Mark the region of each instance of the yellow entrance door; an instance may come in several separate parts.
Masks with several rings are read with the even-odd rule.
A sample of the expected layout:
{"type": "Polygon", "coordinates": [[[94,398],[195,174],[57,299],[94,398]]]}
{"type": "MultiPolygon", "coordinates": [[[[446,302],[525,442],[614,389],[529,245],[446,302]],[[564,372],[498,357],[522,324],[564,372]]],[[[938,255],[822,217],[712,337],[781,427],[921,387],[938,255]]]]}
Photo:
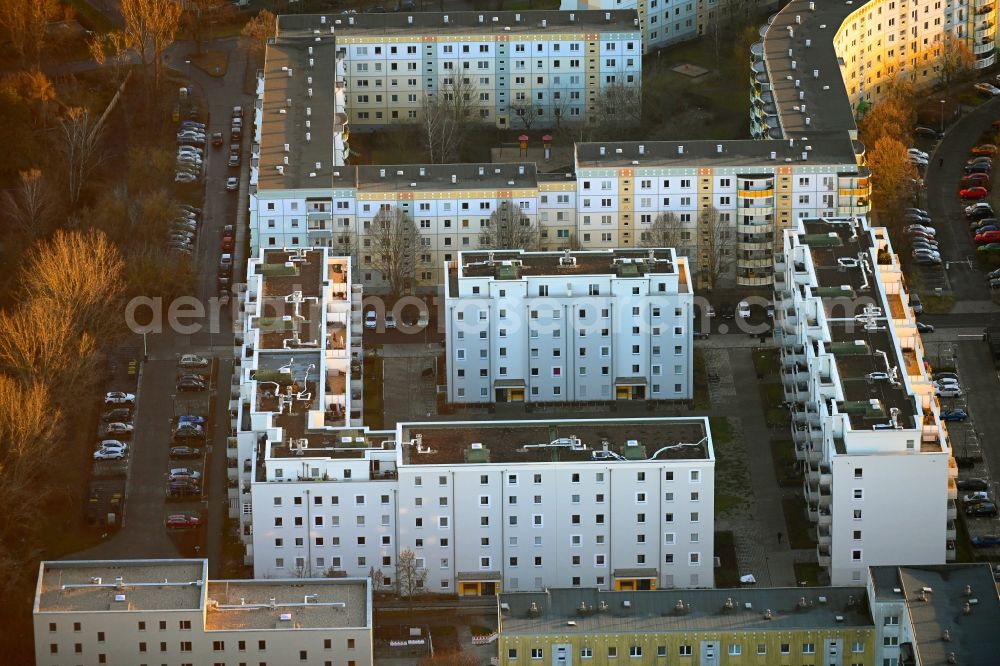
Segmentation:
{"type": "Polygon", "coordinates": [[[480,592],[479,583],[475,582],[461,582],[460,594],[463,596],[478,596],[480,592]]]}
{"type": "Polygon", "coordinates": [[[514,388],[510,390],[510,402],[524,402],[525,396],[525,392],[523,388],[514,388]]]}

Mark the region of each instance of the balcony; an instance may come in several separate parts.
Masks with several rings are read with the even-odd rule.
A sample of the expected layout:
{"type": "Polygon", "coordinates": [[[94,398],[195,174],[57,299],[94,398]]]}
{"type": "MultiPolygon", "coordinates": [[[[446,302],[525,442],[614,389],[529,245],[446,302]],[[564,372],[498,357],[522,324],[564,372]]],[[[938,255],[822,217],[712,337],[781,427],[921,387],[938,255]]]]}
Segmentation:
{"type": "Polygon", "coordinates": [[[825,544],[817,545],[817,553],[818,563],[820,566],[827,567],[831,565],[831,559],[830,546],[825,544]]]}
{"type": "Polygon", "coordinates": [[[953,500],[949,500],[947,507],[947,516],[948,520],[956,520],[958,515],[956,502],[953,500]]]}
{"type": "Polygon", "coordinates": [[[817,524],[817,543],[823,545],[830,545],[832,542],[832,537],[829,525],[817,524]]]}
{"type": "Polygon", "coordinates": [[[832,525],[832,513],[828,510],[819,511],[817,524],[822,526],[826,526],[828,527],[832,525]]]}
{"type": "Polygon", "coordinates": [[[948,480],[947,495],[948,499],[953,501],[957,500],[958,494],[956,482],[954,478],[949,478],[948,480]]]}
{"type": "Polygon", "coordinates": [[[955,522],[949,519],[946,529],[946,539],[951,540],[955,540],[957,535],[957,530],[955,522]]]}
{"type": "Polygon", "coordinates": [[[977,58],[974,64],[974,69],[982,69],[990,66],[994,64],[997,60],[997,55],[995,51],[983,58],[977,58]]]}

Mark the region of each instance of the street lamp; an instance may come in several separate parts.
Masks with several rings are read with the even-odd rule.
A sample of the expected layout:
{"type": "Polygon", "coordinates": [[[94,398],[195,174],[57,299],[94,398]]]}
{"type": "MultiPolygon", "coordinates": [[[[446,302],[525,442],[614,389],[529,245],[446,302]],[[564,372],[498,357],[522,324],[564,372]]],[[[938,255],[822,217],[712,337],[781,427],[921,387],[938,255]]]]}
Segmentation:
{"type": "Polygon", "coordinates": [[[941,110],[941,133],[944,134],[944,130],[945,106],[946,102],[945,98],[940,100],[941,110]]]}

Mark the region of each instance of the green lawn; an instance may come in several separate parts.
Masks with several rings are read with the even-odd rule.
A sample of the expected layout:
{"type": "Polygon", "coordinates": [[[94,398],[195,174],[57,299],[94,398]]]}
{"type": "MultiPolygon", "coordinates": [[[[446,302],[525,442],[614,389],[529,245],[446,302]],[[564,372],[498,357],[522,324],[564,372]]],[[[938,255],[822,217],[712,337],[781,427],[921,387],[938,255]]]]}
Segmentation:
{"type": "Polygon", "coordinates": [[[826,574],[825,569],[816,563],[806,562],[797,562],[793,564],[796,581],[807,584],[805,586],[819,586],[821,577],[825,578],[826,574]]]}
{"type": "Polygon", "coordinates": [[[780,361],[780,352],[776,349],[759,349],[754,351],[753,356],[753,361],[758,377],[762,378],[773,379],[779,377],[780,361]]]}
{"type": "Polygon", "coordinates": [[[786,487],[795,487],[801,485],[801,478],[796,468],[796,463],[794,451],[794,443],[790,440],[781,439],[783,440],[772,440],[770,444],[772,460],[779,485],[786,487]]]}
{"type": "Polygon", "coordinates": [[[367,356],[363,364],[364,400],[363,410],[364,414],[364,423],[373,429],[379,429],[383,427],[384,413],[383,388],[383,364],[381,358],[367,356]]]}
{"type": "Polygon", "coordinates": [[[707,370],[701,350],[696,349],[694,353],[694,368],[693,372],[694,390],[694,405],[696,409],[708,409],[711,405],[707,377],[707,370]]]}
{"type": "Polygon", "coordinates": [[[788,539],[792,549],[804,549],[815,548],[816,544],[813,536],[814,528],[806,513],[805,503],[802,498],[791,496],[782,498],[782,507],[784,512],[788,539]]]}
{"type": "Polygon", "coordinates": [[[716,531],[715,536],[715,554],[720,560],[720,567],[715,570],[715,583],[717,588],[739,587],[739,571],[736,557],[734,533],[730,531],[716,531]]]}
{"type": "Polygon", "coordinates": [[[729,443],[732,438],[731,428],[728,420],[724,417],[710,417],[710,426],[712,433],[712,437],[714,445],[723,445],[729,443]]]}

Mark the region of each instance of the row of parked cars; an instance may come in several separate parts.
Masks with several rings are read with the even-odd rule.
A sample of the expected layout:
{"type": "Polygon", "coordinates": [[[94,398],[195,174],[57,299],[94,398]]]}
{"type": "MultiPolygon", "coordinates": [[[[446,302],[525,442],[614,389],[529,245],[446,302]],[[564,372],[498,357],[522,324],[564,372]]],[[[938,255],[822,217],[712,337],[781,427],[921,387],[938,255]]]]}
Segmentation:
{"type": "Polygon", "coordinates": [[[194,252],[195,243],[199,227],[201,209],[188,204],[178,204],[173,217],[169,223],[167,239],[167,247],[170,252],[187,256],[191,256],[194,252]]]}
{"type": "Polygon", "coordinates": [[[906,208],[903,212],[904,220],[907,224],[905,231],[909,240],[913,259],[918,265],[938,265],[942,262],[939,248],[939,244],[936,238],[936,230],[927,211],[917,208],[906,208]]]}
{"type": "MultiPolygon", "coordinates": [[[[203,484],[202,462],[204,457],[203,448],[207,442],[206,418],[203,414],[183,413],[173,419],[170,443],[166,493],[169,500],[180,502],[201,500],[203,484]]],[[[194,381],[195,376],[201,382],[208,381],[201,371],[207,371],[211,364],[208,358],[193,354],[185,354],[178,360],[179,387],[182,382],[194,381]]],[[[184,512],[173,508],[165,518],[164,527],[170,531],[195,529],[201,526],[201,520],[195,511],[184,512]]]]}
{"type": "Polygon", "coordinates": [[[188,184],[198,182],[202,177],[204,166],[204,148],[206,141],[206,126],[202,123],[192,120],[186,120],[181,123],[176,137],[178,148],[175,182],[188,184]]]}
{"type": "Polygon", "coordinates": [[[104,403],[108,409],[102,417],[102,424],[98,442],[93,453],[94,461],[111,460],[122,460],[128,455],[129,449],[128,440],[132,439],[134,428],[131,417],[135,402],[135,395],[131,393],[115,391],[105,393],[104,403]]]}
{"type": "Polygon", "coordinates": [[[199,392],[207,389],[209,381],[209,377],[203,371],[208,369],[209,361],[203,357],[193,354],[186,354],[181,358],[176,385],[177,392],[199,392]]]}

